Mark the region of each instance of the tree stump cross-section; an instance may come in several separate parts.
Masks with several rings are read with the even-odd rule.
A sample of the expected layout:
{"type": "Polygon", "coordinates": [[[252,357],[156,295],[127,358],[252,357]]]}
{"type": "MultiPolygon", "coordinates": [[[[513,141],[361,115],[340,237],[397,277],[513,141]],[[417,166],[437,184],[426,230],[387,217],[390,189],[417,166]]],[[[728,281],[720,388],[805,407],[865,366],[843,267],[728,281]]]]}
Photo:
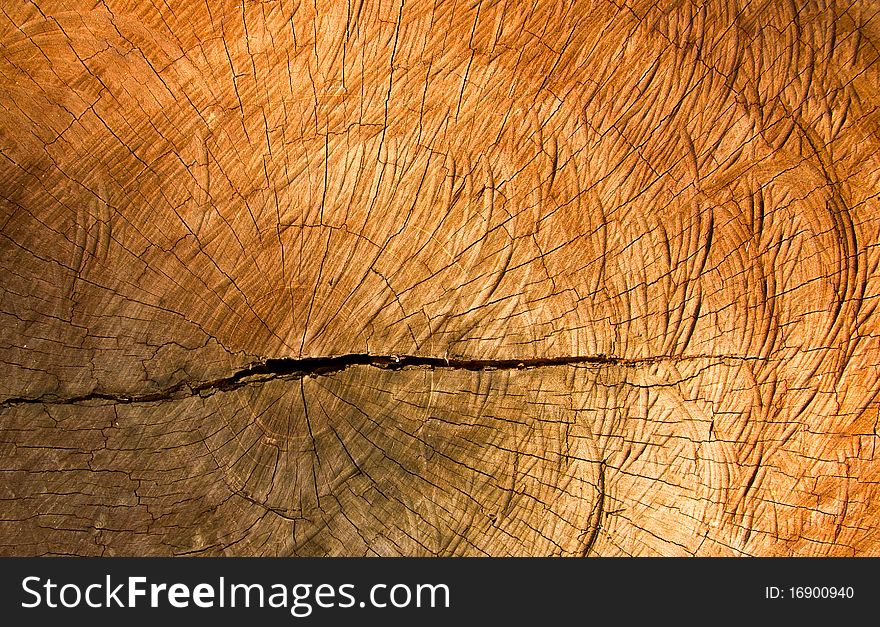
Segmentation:
{"type": "Polygon", "coordinates": [[[0,555],[876,555],[880,550],[876,455],[880,366],[880,66],[880,11],[875,3],[624,2],[394,1],[151,5],[127,0],[43,0],[9,5],[0,14],[0,417],[0,555]]]}

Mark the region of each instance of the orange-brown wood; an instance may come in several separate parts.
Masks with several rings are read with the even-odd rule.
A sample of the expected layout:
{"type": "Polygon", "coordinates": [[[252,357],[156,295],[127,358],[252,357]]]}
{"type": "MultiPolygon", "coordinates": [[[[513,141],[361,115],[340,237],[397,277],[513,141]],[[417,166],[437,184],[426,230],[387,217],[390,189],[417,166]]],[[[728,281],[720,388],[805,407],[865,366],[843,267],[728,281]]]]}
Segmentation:
{"type": "Polygon", "coordinates": [[[877,3],[611,2],[428,1],[144,3],[14,2],[0,13],[0,236],[0,554],[466,555],[875,555],[879,552],[876,455],[880,361],[880,136],[877,3]]]}

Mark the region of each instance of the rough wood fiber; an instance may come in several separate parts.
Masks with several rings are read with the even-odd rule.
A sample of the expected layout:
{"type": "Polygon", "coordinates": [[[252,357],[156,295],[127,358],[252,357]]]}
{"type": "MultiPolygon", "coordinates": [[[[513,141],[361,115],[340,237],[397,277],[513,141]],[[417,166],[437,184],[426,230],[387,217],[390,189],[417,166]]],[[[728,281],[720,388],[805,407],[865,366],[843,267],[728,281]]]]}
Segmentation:
{"type": "Polygon", "coordinates": [[[880,264],[880,89],[877,2],[540,2],[486,1],[162,3],[107,0],[98,4],[60,1],[7,2],[0,13],[0,355],[0,554],[876,555],[880,553],[877,455],[880,264]]]}

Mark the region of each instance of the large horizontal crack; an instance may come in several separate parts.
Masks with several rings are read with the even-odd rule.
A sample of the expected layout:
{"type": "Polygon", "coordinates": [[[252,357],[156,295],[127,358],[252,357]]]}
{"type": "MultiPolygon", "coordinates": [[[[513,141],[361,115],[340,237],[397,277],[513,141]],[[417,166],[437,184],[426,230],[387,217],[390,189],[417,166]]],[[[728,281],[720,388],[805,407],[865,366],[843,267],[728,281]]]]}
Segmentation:
{"type": "Polygon", "coordinates": [[[147,403],[184,398],[197,395],[208,396],[214,393],[234,390],[250,384],[277,379],[293,379],[331,375],[355,366],[364,366],[388,370],[399,370],[416,368],[435,369],[454,369],[475,371],[516,370],[564,366],[607,366],[636,367],[669,361],[702,360],[755,360],[759,357],[694,355],[690,356],[653,356],[641,358],[627,358],[603,355],[558,357],[534,359],[473,359],[417,356],[413,355],[376,355],[356,353],[330,357],[284,358],[269,359],[240,370],[227,377],[201,382],[182,381],[165,389],[140,395],[121,393],[93,392],[77,396],[61,397],[50,395],[35,397],[14,397],[3,400],[0,404],[3,408],[25,404],[76,404],[102,400],[122,404],[147,403]]]}

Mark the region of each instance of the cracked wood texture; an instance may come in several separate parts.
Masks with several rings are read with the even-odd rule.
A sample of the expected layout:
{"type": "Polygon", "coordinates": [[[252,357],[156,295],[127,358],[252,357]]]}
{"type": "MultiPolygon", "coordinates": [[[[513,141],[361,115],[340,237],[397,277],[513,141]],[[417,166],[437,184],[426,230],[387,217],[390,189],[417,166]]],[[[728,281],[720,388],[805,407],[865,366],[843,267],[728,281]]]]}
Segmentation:
{"type": "Polygon", "coordinates": [[[0,13],[0,462],[0,553],[16,555],[875,555],[880,553],[877,460],[880,264],[880,21],[877,1],[811,2],[570,1],[450,0],[188,3],[41,0],[5,3],[0,13]]]}

